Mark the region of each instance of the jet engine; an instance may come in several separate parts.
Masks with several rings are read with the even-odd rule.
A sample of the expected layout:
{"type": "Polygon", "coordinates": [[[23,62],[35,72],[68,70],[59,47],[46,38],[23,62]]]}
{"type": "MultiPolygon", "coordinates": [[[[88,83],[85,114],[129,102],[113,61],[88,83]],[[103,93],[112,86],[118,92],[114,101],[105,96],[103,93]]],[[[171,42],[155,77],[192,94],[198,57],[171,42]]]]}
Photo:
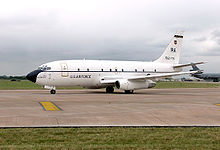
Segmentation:
{"type": "Polygon", "coordinates": [[[122,80],[115,81],[117,82],[115,84],[118,89],[127,90],[132,90],[141,89],[145,89],[155,87],[156,83],[151,80],[145,80],[137,81],[139,80],[135,81],[130,81],[126,79],[122,79],[122,80]]]}

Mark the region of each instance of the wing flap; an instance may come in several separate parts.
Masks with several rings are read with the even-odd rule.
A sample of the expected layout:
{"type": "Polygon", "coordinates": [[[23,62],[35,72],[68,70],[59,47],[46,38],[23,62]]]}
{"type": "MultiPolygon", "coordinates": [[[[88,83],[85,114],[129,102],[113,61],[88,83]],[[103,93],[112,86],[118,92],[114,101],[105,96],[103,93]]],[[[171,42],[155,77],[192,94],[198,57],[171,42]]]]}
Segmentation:
{"type": "Polygon", "coordinates": [[[146,79],[144,80],[151,79],[164,78],[169,77],[181,75],[188,74],[193,74],[197,72],[198,71],[190,71],[188,72],[181,72],[169,73],[159,74],[153,75],[143,76],[129,77],[128,80],[139,80],[146,79]]]}

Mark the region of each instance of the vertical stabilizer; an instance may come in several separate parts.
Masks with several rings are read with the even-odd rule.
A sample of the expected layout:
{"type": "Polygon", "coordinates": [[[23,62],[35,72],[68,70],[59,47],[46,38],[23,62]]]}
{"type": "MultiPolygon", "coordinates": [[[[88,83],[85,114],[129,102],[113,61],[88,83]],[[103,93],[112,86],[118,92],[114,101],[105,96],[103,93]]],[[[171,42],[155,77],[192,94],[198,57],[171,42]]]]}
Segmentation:
{"type": "Polygon", "coordinates": [[[203,72],[203,70],[200,70],[196,65],[192,65],[192,70],[190,71],[199,71],[195,74],[202,74],[203,72]]]}
{"type": "Polygon", "coordinates": [[[174,35],[174,36],[169,44],[163,53],[160,58],[159,58],[154,62],[165,63],[174,64],[178,64],[179,62],[180,55],[182,47],[183,31],[181,31],[174,35]]]}
{"type": "Polygon", "coordinates": [[[196,65],[192,65],[193,71],[199,71],[200,70],[196,65]]]}

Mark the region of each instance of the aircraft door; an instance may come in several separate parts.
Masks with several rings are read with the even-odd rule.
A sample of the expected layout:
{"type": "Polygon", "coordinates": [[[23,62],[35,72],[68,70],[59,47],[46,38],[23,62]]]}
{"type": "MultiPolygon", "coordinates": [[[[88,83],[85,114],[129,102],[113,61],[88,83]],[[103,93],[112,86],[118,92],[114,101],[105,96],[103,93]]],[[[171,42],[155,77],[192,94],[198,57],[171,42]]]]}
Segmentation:
{"type": "Polygon", "coordinates": [[[48,79],[50,82],[54,81],[53,74],[49,73],[48,75],[48,79]]]}
{"type": "Polygon", "coordinates": [[[48,79],[51,80],[51,73],[48,74],[48,79]]]}
{"type": "Polygon", "coordinates": [[[64,77],[68,77],[69,76],[68,67],[66,63],[61,63],[61,76],[64,77]]]}

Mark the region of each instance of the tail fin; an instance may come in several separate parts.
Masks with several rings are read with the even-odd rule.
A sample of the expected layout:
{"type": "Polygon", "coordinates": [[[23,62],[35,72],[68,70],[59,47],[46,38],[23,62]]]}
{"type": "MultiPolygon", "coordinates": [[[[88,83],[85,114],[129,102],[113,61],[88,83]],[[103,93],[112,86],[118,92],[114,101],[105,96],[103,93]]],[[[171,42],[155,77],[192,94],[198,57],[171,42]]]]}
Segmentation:
{"type": "Polygon", "coordinates": [[[161,63],[178,64],[179,62],[180,54],[182,46],[183,32],[183,31],[180,32],[174,35],[173,39],[171,41],[167,47],[164,52],[161,56],[161,57],[154,61],[157,62],[161,63]]]}
{"type": "Polygon", "coordinates": [[[192,65],[192,70],[189,71],[199,71],[195,74],[202,74],[203,72],[203,70],[200,70],[196,65],[192,65]]]}
{"type": "Polygon", "coordinates": [[[200,70],[196,65],[192,65],[193,71],[196,71],[200,70]]]}

